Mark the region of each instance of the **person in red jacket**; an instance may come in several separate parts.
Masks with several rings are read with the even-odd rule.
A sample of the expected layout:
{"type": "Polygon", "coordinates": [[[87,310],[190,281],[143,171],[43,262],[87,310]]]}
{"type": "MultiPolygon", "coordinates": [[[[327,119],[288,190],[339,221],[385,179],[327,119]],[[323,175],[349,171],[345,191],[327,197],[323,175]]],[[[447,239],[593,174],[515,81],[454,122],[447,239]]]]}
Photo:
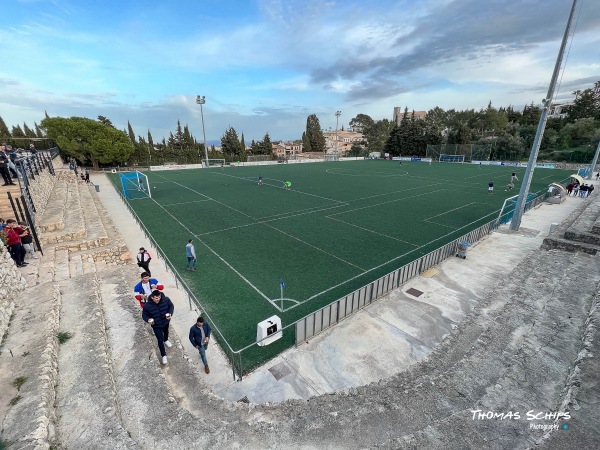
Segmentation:
{"type": "Polygon", "coordinates": [[[7,239],[7,244],[10,253],[18,268],[19,267],[23,267],[29,263],[24,262],[25,250],[21,242],[21,236],[26,236],[28,232],[17,226],[16,220],[12,219],[7,219],[3,232],[7,239]]]}

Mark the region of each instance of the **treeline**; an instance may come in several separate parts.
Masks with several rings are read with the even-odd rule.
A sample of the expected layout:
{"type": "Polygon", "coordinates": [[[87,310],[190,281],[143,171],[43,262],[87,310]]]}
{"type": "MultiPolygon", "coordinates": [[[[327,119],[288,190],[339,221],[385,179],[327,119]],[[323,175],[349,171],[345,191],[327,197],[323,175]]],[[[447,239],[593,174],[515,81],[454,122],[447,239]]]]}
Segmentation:
{"type": "MultiPolygon", "coordinates": [[[[512,107],[494,108],[490,102],[486,109],[477,111],[473,109],[458,111],[453,109],[447,110],[437,107],[427,112],[425,119],[419,119],[406,108],[399,124],[386,119],[375,121],[367,115],[359,114],[350,122],[350,126],[362,129],[369,152],[385,152],[395,156],[425,156],[427,145],[452,144],[485,144],[491,147],[491,159],[500,160],[520,160],[527,159],[532,147],[541,113],[541,108],[532,104],[525,107],[523,111],[517,111],[512,107]]],[[[539,158],[559,161],[588,162],[592,157],[600,140],[600,80],[591,88],[573,93],[576,97],[565,118],[548,118],[540,149],[539,158]]]]}
{"type": "MultiPolygon", "coordinates": [[[[359,114],[350,121],[350,126],[363,132],[365,141],[352,147],[350,156],[359,156],[372,152],[409,156],[426,156],[427,145],[452,144],[485,144],[492,149],[490,158],[496,160],[523,160],[528,158],[533,143],[541,112],[540,107],[532,104],[517,112],[512,106],[496,108],[490,102],[486,109],[446,110],[438,107],[431,109],[422,120],[406,108],[398,124],[387,119],[375,120],[364,114],[359,114]]],[[[74,157],[80,164],[144,166],[168,163],[200,163],[205,156],[204,144],[200,142],[178,120],[176,130],[156,143],[149,129],[146,136],[136,136],[129,122],[126,130],[117,130],[108,118],[99,115],[97,120],[77,117],[68,118],[50,117],[46,114],[41,123],[30,127],[26,124],[13,126],[11,131],[0,116],[0,140],[18,148],[27,148],[30,142],[35,142],[37,148],[47,148],[57,144],[65,155],[74,157]]],[[[575,100],[566,117],[548,119],[538,158],[558,161],[587,162],[591,159],[600,140],[600,80],[592,88],[574,92],[575,100]]],[[[261,141],[253,141],[247,147],[243,132],[240,137],[234,127],[228,127],[221,139],[221,151],[217,151],[213,146],[208,149],[208,158],[230,161],[246,161],[249,155],[273,155],[271,138],[267,132],[261,141]]],[[[325,150],[325,139],[317,115],[311,114],[307,119],[306,128],[302,135],[303,152],[321,152],[325,150]]]]}

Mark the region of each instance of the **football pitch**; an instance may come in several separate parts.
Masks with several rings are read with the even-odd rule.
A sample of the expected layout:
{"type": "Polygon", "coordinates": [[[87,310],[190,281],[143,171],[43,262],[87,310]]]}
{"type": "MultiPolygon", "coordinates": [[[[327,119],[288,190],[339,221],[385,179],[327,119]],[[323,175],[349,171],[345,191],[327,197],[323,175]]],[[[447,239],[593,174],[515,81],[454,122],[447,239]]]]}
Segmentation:
{"type": "MultiPolygon", "coordinates": [[[[361,161],[290,164],[147,172],[153,197],[129,200],[130,205],[196,297],[229,346],[235,351],[256,343],[256,324],[273,315],[281,316],[283,327],[496,218],[505,199],[519,193],[525,168],[462,164],[365,160],[361,161]],[[185,244],[193,238],[198,259],[197,272],[186,272],[185,244]],[[512,191],[504,191],[514,171],[519,179],[512,191]],[[488,194],[487,187],[490,179],[496,184],[493,195],[488,194]],[[284,188],[285,180],[292,183],[290,190],[284,188]],[[264,184],[257,184],[260,175],[264,184]]],[[[244,352],[241,364],[246,371],[294,344],[294,326],[284,330],[283,338],[266,347],[252,346],[244,352]]],[[[536,169],[530,192],[545,192],[550,182],[564,182],[572,172],[554,169],[536,169]]],[[[121,190],[118,175],[111,174],[116,189],[121,190]]]]}

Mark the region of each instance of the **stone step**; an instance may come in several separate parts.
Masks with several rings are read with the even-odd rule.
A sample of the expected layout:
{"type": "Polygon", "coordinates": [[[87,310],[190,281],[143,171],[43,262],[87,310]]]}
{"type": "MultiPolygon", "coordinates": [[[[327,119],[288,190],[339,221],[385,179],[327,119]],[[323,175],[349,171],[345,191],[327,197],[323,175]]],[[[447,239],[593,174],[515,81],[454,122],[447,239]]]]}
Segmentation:
{"type": "Polygon", "coordinates": [[[83,267],[83,261],[81,255],[73,255],[69,257],[69,278],[73,278],[77,277],[84,274],[83,267]]]}
{"type": "Polygon", "coordinates": [[[44,210],[42,217],[37,220],[37,227],[41,233],[50,232],[63,229],[65,225],[65,214],[67,197],[68,183],[66,180],[57,179],[55,183],[53,191],[49,198],[48,204],[44,210]]]}
{"type": "Polygon", "coordinates": [[[98,272],[102,304],[105,312],[110,346],[113,358],[113,369],[119,401],[122,407],[124,426],[142,448],[211,448],[211,437],[203,420],[204,411],[218,407],[221,424],[234,419],[235,410],[223,408],[223,402],[210,393],[202,382],[197,370],[189,361],[178,342],[179,338],[171,326],[170,337],[173,347],[167,349],[168,365],[161,365],[155,337],[150,328],[141,318],[141,311],[138,304],[131,297],[131,285],[140,277],[135,266],[110,267],[98,272]],[[171,432],[174,421],[186,431],[185,435],[171,432]],[[142,381],[139,374],[144,374],[142,381]]]}
{"type": "Polygon", "coordinates": [[[108,234],[105,228],[102,220],[102,216],[107,216],[106,211],[103,210],[99,212],[93,197],[97,197],[95,190],[92,194],[92,189],[94,189],[91,184],[80,183],[80,193],[81,201],[84,206],[82,211],[87,233],[88,240],[105,242],[105,246],[108,242],[108,234]]]}
{"type": "Polygon", "coordinates": [[[69,271],[69,254],[68,250],[64,249],[55,249],[54,266],[54,276],[53,278],[54,282],[64,280],[70,278],[69,271]]]}
{"type": "Polygon", "coordinates": [[[549,237],[544,239],[541,248],[546,250],[555,249],[571,252],[579,252],[586,253],[592,255],[596,255],[600,250],[600,246],[584,242],[562,238],[556,237],[549,237]]]}
{"type": "Polygon", "coordinates": [[[69,182],[66,184],[67,194],[65,205],[64,222],[64,226],[58,230],[42,233],[40,240],[43,245],[53,243],[61,243],[85,238],[86,234],[86,229],[83,217],[78,185],[76,182],[69,182]]]}
{"type": "Polygon", "coordinates": [[[0,389],[3,399],[0,403],[0,417],[3,417],[2,441],[12,443],[11,448],[19,449],[30,448],[48,448],[50,442],[56,438],[53,425],[58,346],[59,316],[61,300],[60,291],[48,281],[26,289],[17,299],[18,304],[0,355],[0,389]]]}
{"type": "Polygon", "coordinates": [[[122,425],[120,405],[117,398],[112,371],[112,361],[107,339],[105,319],[99,295],[100,286],[95,274],[82,274],[60,282],[62,294],[61,317],[61,330],[70,333],[71,338],[61,346],[58,361],[59,373],[57,385],[56,413],[57,417],[57,430],[62,448],[95,449],[99,447],[115,449],[138,448],[122,425]]]}

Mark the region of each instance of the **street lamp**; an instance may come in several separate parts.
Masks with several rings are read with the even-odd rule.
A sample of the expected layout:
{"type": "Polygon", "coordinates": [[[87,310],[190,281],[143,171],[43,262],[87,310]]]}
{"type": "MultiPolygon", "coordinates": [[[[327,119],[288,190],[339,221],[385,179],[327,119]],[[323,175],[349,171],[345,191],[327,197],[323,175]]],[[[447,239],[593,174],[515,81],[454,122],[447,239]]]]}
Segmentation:
{"type": "Polygon", "coordinates": [[[336,111],[335,115],[336,117],[336,132],[335,151],[335,155],[339,154],[338,153],[338,130],[339,118],[341,114],[341,111],[336,111]]]}
{"type": "Polygon", "coordinates": [[[203,117],[203,110],[202,105],[205,104],[205,96],[196,95],[196,103],[200,105],[201,111],[202,128],[203,132],[203,140],[205,152],[205,165],[208,169],[208,153],[206,143],[205,129],[203,117]]]}

